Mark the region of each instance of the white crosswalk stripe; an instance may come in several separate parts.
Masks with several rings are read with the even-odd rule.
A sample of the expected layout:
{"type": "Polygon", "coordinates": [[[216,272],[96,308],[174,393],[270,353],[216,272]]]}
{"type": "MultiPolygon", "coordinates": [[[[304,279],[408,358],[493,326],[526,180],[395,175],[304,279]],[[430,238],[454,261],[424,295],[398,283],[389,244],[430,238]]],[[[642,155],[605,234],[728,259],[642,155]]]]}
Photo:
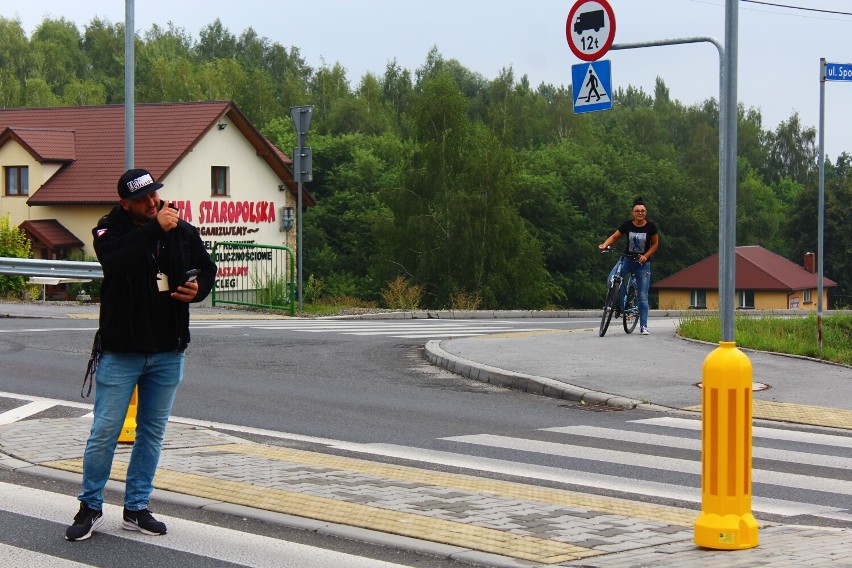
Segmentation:
{"type": "MultiPolygon", "coordinates": [[[[633,468],[631,478],[595,473],[596,467],[589,467],[592,471],[580,473],[575,481],[588,486],[620,490],[641,494],[700,501],[700,489],[658,482],[664,475],[654,475],[653,471],[682,473],[701,477],[701,421],[689,419],[665,417],[633,421],[636,425],[671,429],[671,434],[590,426],[575,426],[544,428],[539,431],[570,436],[564,442],[493,434],[478,434],[448,437],[441,440],[474,446],[569,459],[640,468],[652,473],[641,475],[633,468]],[[695,457],[670,457],[670,449],[693,450],[695,457]],[[642,445],[642,450],[630,445],[623,449],[612,449],[613,441],[642,445]]],[[[755,511],[789,516],[807,514],[846,519],[852,518],[852,480],[837,478],[837,471],[852,471],[852,459],[844,451],[852,442],[849,437],[776,428],[754,427],[753,432],[752,456],[761,465],[752,468],[754,487],[769,486],[837,495],[834,506],[815,503],[802,503],[759,496],[753,487],[753,506],[755,511]],[[788,463],[812,466],[808,474],[781,471],[788,463]],[[781,449],[771,445],[773,441],[793,442],[796,449],[781,449]]],[[[528,475],[549,479],[553,479],[546,467],[529,465],[528,475]]],[[[561,475],[561,481],[572,482],[561,475]]]]}
{"type": "Polygon", "coordinates": [[[256,320],[250,321],[240,320],[236,321],[222,320],[199,320],[192,323],[192,329],[226,329],[245,328],[263,330],[275,330],[308,333],[334,333],[357,336],[383,336],[414,339],[453,337],[465,337],[495,333],[539,331],[547,329],[543,327],[517,327],[515,323],[509,321],[476,319],[478,320],[335,320],[256,320]]]}
{"type": "MultiPolygon", "coordinates": [[[[120,506],[104,504],[105,524],[96,532],[118,539],[100,543],[115,552],[127,547],[127,553],[138,554],[141,547],[150,558],[162,558],[169,553],[173,563],[176,559],[191,560],[194,566],[205,565],[203,559],[212,559],[206,565],[250,566],[260,568],[314,567],[329,566],[344,568],[393,568],[401,565],[312,546],[159,514],[157,518],[165,522],[170,529],[167,535],[154,537],[121,529],[122,510],[120,506]]],[[[18,526],[31,525],[48,529],[50,533],[36,535],[25,549],[12,542],[7,530],[0,534],[0,566],[42,566],[60,568],[84,567],[90,565],[71,560],[82,543],[70,543],[66,546],[56,547],[51,544],[60,538],[79,506],[77,499],[72,496],[0,482],[0,512],[16,516],[18,526]]],[[[102,565],[99,558],[95,565],[102,565]]]]}
{"type": "MultiPolygon", "coordinates": [[[[191,329],[201,330],[208,329],[240,329],[273,330],[309,333],[334,333],[359,336],[383,336],[413,339],[457,337],[465,337],[497,333],[540,331],[551,329],[547,327],[517,327],[515,322],[499,320],[361,320],[272,320],[193,320],[190,325],[191,329]]],[[[68,328],[64,327],[41,327],[24,329],[0,329],[0,333],[39,333],[96,331],[97,327],[68,328]]]]}

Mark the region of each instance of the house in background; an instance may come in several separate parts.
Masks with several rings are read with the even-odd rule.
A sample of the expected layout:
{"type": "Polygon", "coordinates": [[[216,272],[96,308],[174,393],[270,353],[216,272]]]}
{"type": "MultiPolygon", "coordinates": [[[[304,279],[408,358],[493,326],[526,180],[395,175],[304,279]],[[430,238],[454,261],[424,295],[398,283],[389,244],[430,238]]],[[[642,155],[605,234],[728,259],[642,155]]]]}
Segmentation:
{"type": "MultiPolygon", "coordinates": [[[[281,225],[285,217],[292,219],[296,204],[297,187],[292,178],[292,162],[251,124],[247,117],[230,100],[182,103],[140,104],[135,107],[135,167],[148,169],[156,180],[164,184],[159,197],[172,201],[182,218],[198,227],[209,250],[215,241],[250,242],[295,248],[295,238],[281,225]]],[[[10,215],[10,225],[25,229],[37,258],[64,259],[75,248],[90,256],[94,256],[91,230],[118,200],[116,182],[125,170],[124,130],[124,105],[101,106],[0,109],[0,216],[10,215]]],[[[303,202],[308,206],[315,204],[311,194],[303,192],[303,202]]]]}
{"type": "MultiPolygon", "coordinates": [[[[816,310],[818,276],[815,269],[815,254],[806,252],[803,266],[794,263],[760,246],[740,246],[735,248],[735,300],[737,309],[791,309],[816,310]]],[[[717,253],[652,285],[659,293],[659,308],[664,309],[706,309],[717,310],[719,306],[719,257],[717,253]]],[[[827,305],[827,289],[837,285],[833,280],[823,278],[823,305],[827,305]]]]}

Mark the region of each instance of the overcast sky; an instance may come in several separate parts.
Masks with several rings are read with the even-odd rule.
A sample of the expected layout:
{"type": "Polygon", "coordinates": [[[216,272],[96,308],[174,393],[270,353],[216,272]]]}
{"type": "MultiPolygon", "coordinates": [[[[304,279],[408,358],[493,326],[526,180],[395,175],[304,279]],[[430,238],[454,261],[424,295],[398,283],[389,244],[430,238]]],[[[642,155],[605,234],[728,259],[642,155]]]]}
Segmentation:
{"type": "MultiPolygon", "coordinates": [[[[582,62],[568,48],[564,25],[573,0],[328,0],[228,0],[135,0],[136,31],[145,31],[154,23],[165,27],[170,21],[197,40],[201,29],[218,17],[231,33],[238,36],[250,26],[258,35],[288,47],[297,46],[310,66],[342,64],[353,88],[367,71],[382,76],[387,62],[393,59],[412,72],[423,64],[430,47],[436,46],[445,59],[453,58],[488,79],[494,79],[503,67],[513,67],[517,79],[526,74],[534,88],[542,82],[568,86],[571,82],[571,66],[582,62]]],[[[852,63],[852,15],[812,12],[739,2],[738,102],[761,109],[764,128],[772,129],[798,111],[805,126],[819,127],[819,61],[822,56],[833,63],[852,63]]],[[[714,45],[703,44],[611,51],[604,57],[611,60],[613,88],[632,85],[652,94],[657,75],[665,81],[672,97],[689,106],[719,95],[719,55],[714,45]]],[[[703,36],[725,40],[725,0],[610,0],[616,20],[615,44],[703,36]]],[[[95,16],[114,22],[124,21],[125,9],[122,0],[77,0],[59,3],[54,0],[3,0],[0,15],[20,20],[28,36],[46,16],[74,21],[81,30],[95,16]]],[[[825,153],[833,159],[843,151],[852,153],[852,81],[826,83],[825,153]]],[[[765,0],[772,3],[851,13],[852,5],[848,0],[765,0]]]]}

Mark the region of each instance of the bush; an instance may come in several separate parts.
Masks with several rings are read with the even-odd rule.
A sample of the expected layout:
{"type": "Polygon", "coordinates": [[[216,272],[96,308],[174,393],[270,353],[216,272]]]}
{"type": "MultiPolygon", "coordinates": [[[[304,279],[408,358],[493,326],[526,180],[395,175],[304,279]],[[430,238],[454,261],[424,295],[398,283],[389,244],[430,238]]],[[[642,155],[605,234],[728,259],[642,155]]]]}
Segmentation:
{"type": "MultiPolygon", "coordinates": [[[[31,258],[30,242],[23,230],[10,226],[10,218],[8,214],[4,217],[0,217],[0,257],[19,258],[31,258]]],[[[0,275],[0,297],[15,298],[23,298],[27,285],[25,276],[0,275]]]]}
{"type": "Polygon", "coordinates": [[[273,275],[266,277],[265,281],[257,275],[253,276],[254,285],[257,289],[257,303],[263,305],[284,308],[288,307],[291,300],[289,282],[285,277],[273,275]]]}
{"type": "Polygon", "coordinates": [[[403,276],[397,276],[395,279],[388,283],[387,287],[380,292],[386,306],[391,309],[414,310],[418,309],[421,300],[423,295],[423,286],[412,284],[403,276]]]}
{"type": "Polygon", "coordinates": [[[463,290],[454,290],[450,295],[450,309],[457,310],[478,310],[482,303],[482,296],[481,291],[468,292],[463,290]]]}
{"type": "Polygon", "coordinates": [[[323,296],[325,285],[323,279],[312,274],[311,274],[304,284],[303,293],[303,302],[315,303],[323,296]]]}

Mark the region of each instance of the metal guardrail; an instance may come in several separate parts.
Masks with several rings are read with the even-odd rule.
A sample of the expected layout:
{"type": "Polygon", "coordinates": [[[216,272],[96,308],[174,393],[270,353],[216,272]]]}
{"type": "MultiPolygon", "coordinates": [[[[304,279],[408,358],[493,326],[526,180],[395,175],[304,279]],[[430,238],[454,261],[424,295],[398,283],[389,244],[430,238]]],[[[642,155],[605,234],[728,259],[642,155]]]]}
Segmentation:
{"type": "Polygon", "coordinates": [[[103,270],[101,264],[96,262],[30,259],[0,257],[0,274],[36,277],[86,279],[103,279],[103,270]]]}

